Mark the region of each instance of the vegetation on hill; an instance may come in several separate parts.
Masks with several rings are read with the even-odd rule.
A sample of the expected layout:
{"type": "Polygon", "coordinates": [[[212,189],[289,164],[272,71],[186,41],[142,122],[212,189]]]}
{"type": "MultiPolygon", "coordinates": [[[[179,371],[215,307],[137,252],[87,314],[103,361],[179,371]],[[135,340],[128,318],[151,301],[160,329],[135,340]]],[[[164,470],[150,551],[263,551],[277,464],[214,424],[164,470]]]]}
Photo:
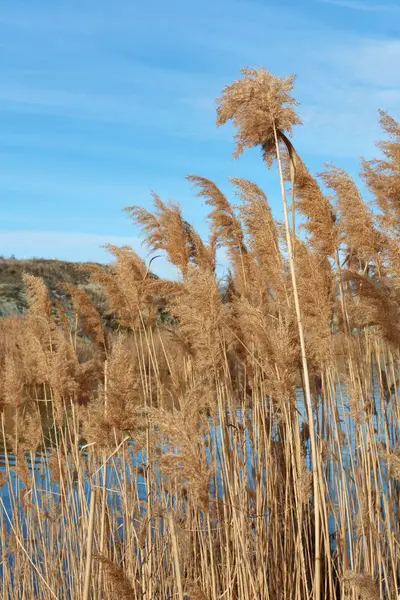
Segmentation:
{"type": "MultiPolygon", "coordinates": [[[[47,287],[51,301],[55,303],[58,299],[66,309],[71,307],[68,294],[62,284],[71,284],[80,286],[90,294],[95,302],[101,306],[103,299],[101,287],[89,282],[90,272],[84,268],[93,263],[77,263],[58,260],[44,259],[37,259],[21,260],[13,258],[6,258],[0,257],[0,316],[5,316],[12,313],[21,314],[26,311],[28,305],[25,285],[23,279],[25,273],[41,278],[47,287]]],[[[106,266],[102,268],[110,268],[106,266]]]]}

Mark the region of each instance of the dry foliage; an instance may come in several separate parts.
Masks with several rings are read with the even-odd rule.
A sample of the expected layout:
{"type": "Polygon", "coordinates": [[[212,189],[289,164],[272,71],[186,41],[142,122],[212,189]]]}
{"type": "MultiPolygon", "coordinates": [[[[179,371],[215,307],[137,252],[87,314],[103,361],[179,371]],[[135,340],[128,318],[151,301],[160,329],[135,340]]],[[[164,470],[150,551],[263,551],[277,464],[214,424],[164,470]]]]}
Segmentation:
{"type": "Polygon", "coordinates": [[[103,288],[109,314],[119,326],[112,333],[83,288],[68,284],[76,318],[69,318],[60,303],[53,306],[41,277],[25,275],[29,309],[22,317],[0,318],[0,402],[3,445],[0,510],[1,597],[8,598],[81,598],[95,598],[244,600],[341,599],[397,600],[400,577],[399,454],[400,296],[399,124],[383,112],[381,123],[390,140],[379,143],[384,159],[363,162],[363,174],[380,210],[379,219],[364,200],[353,179],[342,169],[330,166],[320,177],[333,196],[325,195],[287,138],[300,120],[295,111],[293,77],[279,78],[263,69],[244,68],[242,78],[225,87],[217,103],[219,125],[231,120],[236,128],[236,156],[248,147],[261,146],[268,167],[277,157],[282,186],[289,179],[305,236],[284,226],[273,217],[265,192],[248,179],[231,178],[237,206],[208,178],[191,175],[187,177],[210,210],[210,238],[204,242],[175,203],[165,203],[154,193],[154,212],[138,206],[127,208],[151,252],[162,252],[178,270],[177,282],[155,278],[149,265],[130,248],[108,247],[115,261],[108,267],[88,266],[93,284],[103,288]],[[222,291],[215,267],[216,249],[226,249],[230,272],[227,288],[222,291]],[[307,413],[304,398],[308,385],[312,404],[307,413]],[[309,365],[305,382],[304,357],[309,365]],[[302,356],[302,330],[306,357],[302,356]]]}

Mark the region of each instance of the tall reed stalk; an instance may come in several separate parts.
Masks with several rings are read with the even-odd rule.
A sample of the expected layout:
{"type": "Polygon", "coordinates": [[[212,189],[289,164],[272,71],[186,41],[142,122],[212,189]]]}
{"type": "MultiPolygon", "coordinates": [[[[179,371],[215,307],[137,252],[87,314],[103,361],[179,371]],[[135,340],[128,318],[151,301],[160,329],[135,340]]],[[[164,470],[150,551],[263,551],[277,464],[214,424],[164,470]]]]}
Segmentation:
{"type": "Polygon", "coordinates": [[[320,495],[319,486],[318,453],[316,437],[314,429],[314,418],[310,385],[310,381],[303,324],[298,291],[294,256],[293,251],[292,238],[290,229],[281,158],[278,138],[275,122],[273,126],[276,153],[278,166],[285,226],[286,241],[288,249],[290,271],[293,289],[293,295],[295,306],[301,353],[301,357],[303,373],[303,380],[311,446],[314,496],[315,518],[315,546],[314,550],[315,554],[314,595],[316,600],[320,600],[321,594],[321,555],[320,546],[321,542],[320,537],[320,495]]]}

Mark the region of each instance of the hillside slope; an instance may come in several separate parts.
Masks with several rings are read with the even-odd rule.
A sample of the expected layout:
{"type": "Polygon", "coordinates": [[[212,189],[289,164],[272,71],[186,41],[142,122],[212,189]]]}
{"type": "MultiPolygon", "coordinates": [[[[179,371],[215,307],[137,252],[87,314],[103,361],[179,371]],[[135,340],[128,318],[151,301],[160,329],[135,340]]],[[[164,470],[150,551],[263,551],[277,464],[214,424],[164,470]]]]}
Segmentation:
{"type": "Polygon", "coordinates": [[[67,262],[58,260],[40,259],[21,260],[12,258],[0,258],[0,316],[5,316],[11,313],[23,314],[27,307],[27,303],[23,278],[25,272],[43,278],[52,300],[60,300],[66,309],[70,304],[66,293],[62,286],[63,282],[82,286],[101,303],[103,294],[101,288],[89,282],[89,273],[84,270],[86,263],[67,262]]]}

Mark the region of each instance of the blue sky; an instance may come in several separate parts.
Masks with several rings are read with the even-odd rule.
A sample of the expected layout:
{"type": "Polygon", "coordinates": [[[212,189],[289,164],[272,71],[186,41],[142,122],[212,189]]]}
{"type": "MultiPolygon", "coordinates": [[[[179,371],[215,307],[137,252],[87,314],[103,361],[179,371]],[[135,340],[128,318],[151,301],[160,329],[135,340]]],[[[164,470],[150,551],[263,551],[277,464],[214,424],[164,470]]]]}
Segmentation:
{"type": "MultiPolygon", "coordinates": [[[[184,178],[190,172],[211,178],[229,195],[229,176],[246,176],[264,187],[277,218],[282,218],[275,171],[267,173],[257,151],[250,151],[234,162],[231,127],[215,128],[215,100],[223,86],[238,76],[240,66],[263,66],[280,75],[297,74],[295,94],[304,124],[295,131],[294,143],[311,171],[320,172],[324,162],[334,162],[358,176],[360,156],[376,156],[375,142],[380,136],[377,110],[381,107],[399,118],[400,84],[400,0],[205,0],[201,2],[149,0],[143,3],[136,0],[2,0],[0,10],[0,254],[21,257],[54,257],[73,260],[109,260],[102,243],[129,244],[144,256],[137,231],[121,208],[135,204],[150,205],[150,190],[156,190],[164,200],[179,200],[187,219],[206,235],[205,209],[184,178]]],[[[166,265],[160,260],[156,272],[166,273],[166,265]]]]}

